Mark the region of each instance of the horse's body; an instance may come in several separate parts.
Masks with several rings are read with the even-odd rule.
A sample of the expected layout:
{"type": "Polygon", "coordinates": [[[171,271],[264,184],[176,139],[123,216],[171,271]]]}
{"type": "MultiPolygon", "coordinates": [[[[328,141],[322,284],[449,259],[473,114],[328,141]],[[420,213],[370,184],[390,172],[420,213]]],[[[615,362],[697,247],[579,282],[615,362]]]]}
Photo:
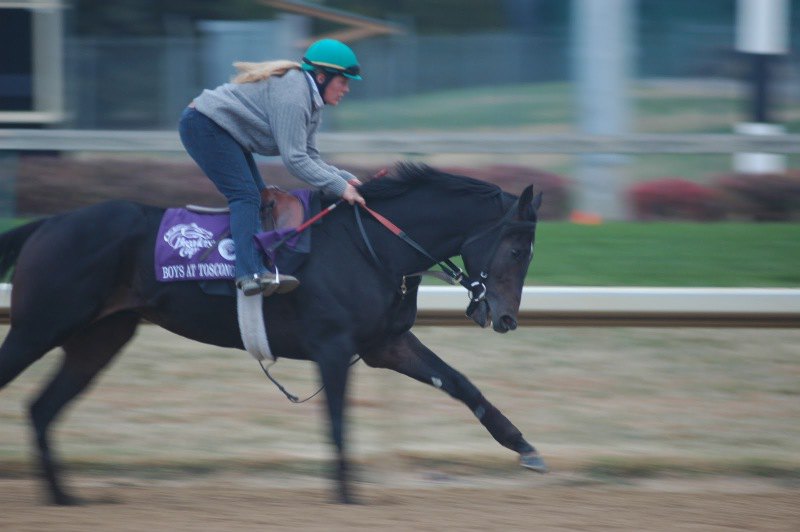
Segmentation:
{"type": "MultiPolygon", "coordinates": [[[[0,350],[0,389],[53,347],[62,346],[65,352],[62,368],[29,408],[38,454],[53,502],[64,504],[75,502],[62,486],[48,439],[48,427],[67,403],[81,393],[133,335],[141,317],[187,338],[224,347],[242,348],[234,297],[207,295],[196,282],[157,283],[153,263],[155,240],[163,209],[116,200],[35,222],[0,235],[0,274],[16,264],[11,305],[11,329],[0,350]]],[[[543,472],[544,464],[519,431],[464,377],[432,353],[410,331],[416,312],[417,278],[408,278],[406,295],[400,289],[403,276],[429,268],[433,262],[372,220],[364,219],[365,231],[381,264],[375,264],[358,229],[351,208],[339,208],[313,229],[313,251],[296,275],[303,284],[292,293],[264,298],[264,312],[272,352],[279,357],[312,360],[317,364],[326,393],[332,438],[338,453],[338,492],[341,500],[350,500],[343,434],[344,399],[350,358],[358,353],[369,366],[390,368],[437,387],[466,403],[498,442],[521,455],[523,466],[543,472]]],[[[403,166],[397,176],[363,185],[362,193],[372,207],[404,229],[437,260],[462,254],[469,273],[488,272],[486,298],[478,304],[472,318],[483,326],[490,316],[495,330],[502,332],[515,328],[523,282],[531,257],[539,196],[534,200],[529,186],[519,199],[487,184],[421,167],[403,166]]]]}

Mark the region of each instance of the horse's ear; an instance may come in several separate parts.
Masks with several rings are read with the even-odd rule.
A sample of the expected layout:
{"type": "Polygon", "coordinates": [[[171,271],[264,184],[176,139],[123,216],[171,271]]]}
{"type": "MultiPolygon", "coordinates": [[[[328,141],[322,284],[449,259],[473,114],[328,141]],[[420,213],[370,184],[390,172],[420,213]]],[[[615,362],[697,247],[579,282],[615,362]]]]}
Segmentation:
{"type": "Polygon", "coordinates": [[[528,219],[530,215],[529,212],[529,207],[533,199],[533,185],[528,185],[523,191],[519,198],[518,204],[519,208],[518,215],[519,219],[524,220],[528,219]]]}
{"type": "Polygon", "coordinates": [[[542,192],[540,192],[534,196],[533,193],[533,184],[524,189],[519,198],[518,205],[518,220],[535,220],[536,214],[542,203],[542,192]]]}

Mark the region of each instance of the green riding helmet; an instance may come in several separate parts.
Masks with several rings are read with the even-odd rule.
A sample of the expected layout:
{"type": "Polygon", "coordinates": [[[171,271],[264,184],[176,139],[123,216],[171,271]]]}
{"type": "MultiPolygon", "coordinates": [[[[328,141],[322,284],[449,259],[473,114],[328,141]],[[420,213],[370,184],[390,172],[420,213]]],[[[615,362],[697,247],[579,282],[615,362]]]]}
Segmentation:
{"type": "Polygon", "coordinates": [[[360,66],[355,54],[350,47],[339,41],[332,39],[322,39],[312,44],[308,49],[302,59],[302,68],[307,71],[312,71],[318,68],[328,72],[342,75],[350,79],[361,80],[360,70],[360,66]]]}

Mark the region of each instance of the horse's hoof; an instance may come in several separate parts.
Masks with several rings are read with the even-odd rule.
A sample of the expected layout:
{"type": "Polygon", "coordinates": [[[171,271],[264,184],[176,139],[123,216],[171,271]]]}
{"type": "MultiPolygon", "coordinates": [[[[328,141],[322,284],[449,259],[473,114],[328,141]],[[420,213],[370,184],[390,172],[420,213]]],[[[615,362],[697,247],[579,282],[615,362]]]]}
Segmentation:
{"type": "Polygon", "coordinates": [[[351,496],[337,496],[331,501],[333,504],[352,505],[358,505],[362,504],[359,499],[351,496]]]}
{"type": "Polygon", "coordinates": [[[337,504],[354,505],[360,505],[361,501],[356,497],[349,494],[345,494],[339,493],[336,500],[337,504]]]}
{"type": "Polygon", "coordinates": [[[336,490],[336,491],[332,499],[332,503],[336,504],[357,505],[362,503],[359,498],[351,494],[350,489],[344,490],[336,490]]]}
{"type": "Polygon", "coordinates": [[[52,495],[49,501],[50,505],[65,506],[80,506],[84,504],[84,502],[81,498],[74,497],[65,493],[58,493],[52,495]]]}
{"type": "Polygon", "coordinates": [[[548,472],[549,470],[546,464],[536,451],[520,454],[520,465],[525,468],[543,474],[548,472]]]}

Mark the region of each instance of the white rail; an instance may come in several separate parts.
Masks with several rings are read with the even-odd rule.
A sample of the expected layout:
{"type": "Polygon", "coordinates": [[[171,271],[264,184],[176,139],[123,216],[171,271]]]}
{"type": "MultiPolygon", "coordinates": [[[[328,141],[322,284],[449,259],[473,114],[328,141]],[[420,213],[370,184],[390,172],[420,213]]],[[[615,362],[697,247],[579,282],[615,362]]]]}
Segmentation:
{"type": "MultiPolygon", "coordinates": [[[[524,288],[519,314],[519,323],[524,326],[577,325],[596,326],[630,326],[787,327],[800,328],[800,289],[788,288],[665,288],[643,287],[630,288],[610,287],[529,287],[524,288]]],[[[417,324],[466,326],[473,323],[463,315],[468,300],[465,291],[458,287],[443,287],[423,286],[419,291],[417,324]]],[[[11,284],[0,284],[0,319],[9,319],[11,284]]]]}
{"type": "MultiPolygon", "coordinates": [[[[668,287],[529,287],[524,288],[519,314],[519,324],[544,326],[551,325],[681,326],[729,326],[800,327],[800,289],[786,288],[682,288],[668,287]]],[[[420,290],[418,324],[468,324],[469,320],[462,315],[467,302],[463,289],[450,287],[424,287],[420,290]]]]}

